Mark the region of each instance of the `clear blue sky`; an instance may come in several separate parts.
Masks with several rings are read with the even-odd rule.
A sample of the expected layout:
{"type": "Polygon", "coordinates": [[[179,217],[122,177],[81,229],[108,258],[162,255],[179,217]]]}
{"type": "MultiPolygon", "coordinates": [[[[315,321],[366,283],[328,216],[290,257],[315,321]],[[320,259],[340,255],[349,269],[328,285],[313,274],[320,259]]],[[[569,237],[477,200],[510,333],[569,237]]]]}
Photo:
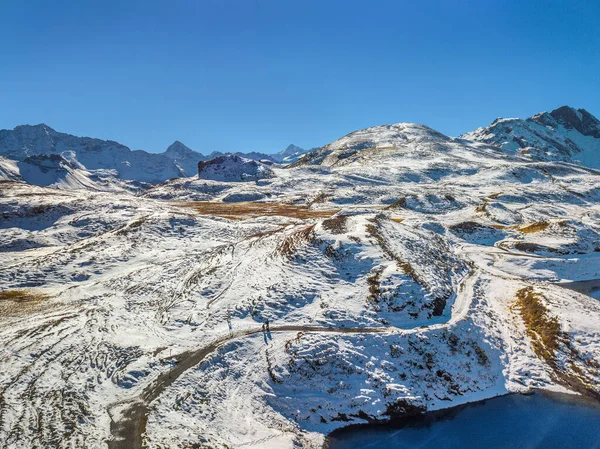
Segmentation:
{"type": "Polygon", "coordinates": [[[199,152],[248,150],[278,151],[291,142],[304,147],[323,145],[351,131],[374,125],[404,121],[423,123],[452,136],[488,123],[498,116],[524,117],[565,104],[585,108],[600,117],[600,1],[537,0],[399,1],[186,0],[60,1],[3,1],[0,6],[0,129],[43,122],[62,132],[116,140],[135,149],[162,151],[177,138],[199,152]]]}

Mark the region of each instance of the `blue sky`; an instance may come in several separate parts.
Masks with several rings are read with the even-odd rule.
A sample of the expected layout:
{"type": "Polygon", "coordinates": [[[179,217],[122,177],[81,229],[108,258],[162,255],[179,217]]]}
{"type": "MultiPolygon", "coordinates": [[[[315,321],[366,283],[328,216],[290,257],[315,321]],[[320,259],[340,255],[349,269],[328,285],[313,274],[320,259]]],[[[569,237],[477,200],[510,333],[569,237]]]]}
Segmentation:
{"type": "Polygon", "coordinates": [[[524,117],[565,104],[584,108],[600,117],[600,1],[497,1],[284,1],[179,0],[163,1],[24,1],[1,2],[0,11],[0,129],[43,122],[60,131],[115,140],[134,148],[161,152],[177,138],[199,152],[253,150],[276,152],[291,142],[304,147],[320,146],[354,130],[380,124],[404,121],[423,123],[452,136],[488,123],[498,116],[524,117]]]}

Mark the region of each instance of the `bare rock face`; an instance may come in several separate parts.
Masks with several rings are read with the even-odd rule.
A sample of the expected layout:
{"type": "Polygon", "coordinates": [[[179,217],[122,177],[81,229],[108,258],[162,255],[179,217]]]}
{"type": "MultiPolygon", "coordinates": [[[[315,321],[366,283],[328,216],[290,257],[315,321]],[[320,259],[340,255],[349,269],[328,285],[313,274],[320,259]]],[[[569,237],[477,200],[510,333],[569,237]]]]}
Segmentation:
{"type": "Polygon", "coordinates": [[[549,113],[552,117],[561,123],[568,129],[575,129],[583,135],[586,136],[591,136],[595,138],[600,138],[600,121],[590,113],[584,109],[580,109],[576,110],[568,106],[563,106],[549,113]]]}
{"type": "Polygon", "coordinates": [[[265,164],[261,162],[245,158],[235,155],[223,155],[207,161],[200,161],[198,164],[198,174],[201,179],[230,182],[256,181],[262,179],[274,177],[273,171],[265,164]]]}

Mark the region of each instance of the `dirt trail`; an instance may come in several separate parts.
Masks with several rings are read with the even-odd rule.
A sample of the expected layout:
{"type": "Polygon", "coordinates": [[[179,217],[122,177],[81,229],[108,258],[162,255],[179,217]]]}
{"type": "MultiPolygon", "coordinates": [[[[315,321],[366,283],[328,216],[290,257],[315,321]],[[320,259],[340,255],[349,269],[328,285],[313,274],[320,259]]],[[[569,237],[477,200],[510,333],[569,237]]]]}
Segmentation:
{"type": "MultiPolygon", "coordinates": [[[[108,442],[109,449],[142,449],[142,436],[145,431],[147,416],[150,410],[150,404],[156,399],[175,381],[187,370],[197,365],[209,355],[223,345],[232,340],[256,334],[263,332],[261,327],[234,332],[218,339],[199,350],[182,353],[172,358],[175,363],[173,367],[159,376],[154,382],[145,388],[140,396],[136,399],[115,404],[108,410],[111,417],[111,432],[113,439],[108,442]],[[116,420],[114,416],[118,408],[123,408],[120,419],[116,420]]],[[[271,326],[270,332],[274,333],[281,332],[309,332],[350,334],[369,333],[388,333],[398,331],[394,328],[329,328],[307,325],[282,325],[280,326],[271,326]]]]}
{"type": "MultiPolygon", "coordinates": [[[[156,380],[145,388],[137,398],[113,404],[109,409],[111,420],[110,430],[113,438],[108,442],[109,449],[141,449],[146,428],[146,423],[151,403],[155,400],[174,382],[187,370],[197,365],[221,346],[233,340],[263,332],[261,327],[241,330],[221,337],[209,344],[195,351],[188,351],[175,356],[171,359],[174,363],[172,368],[158,376],[156,380]]],[[[416,327],[411,329],[402,329],[393,327],[379,328],[343,328],[325,327],[310,325],[287,325],[271,326],[270,332],[309,332],[320,333],[365,334],[404,333],[417,332],[424,329],[433,329],[447,326],[464,318],[467,313],[472,297],[472,291],[474,283],[478,277],[479,269],[473,266],[472,270],[459,282],[455,299],[449,319],[443,323],[438,323],[416,327]]],[[[468,252],[461,249],[459,251],[468,256],[468,252]]]]}

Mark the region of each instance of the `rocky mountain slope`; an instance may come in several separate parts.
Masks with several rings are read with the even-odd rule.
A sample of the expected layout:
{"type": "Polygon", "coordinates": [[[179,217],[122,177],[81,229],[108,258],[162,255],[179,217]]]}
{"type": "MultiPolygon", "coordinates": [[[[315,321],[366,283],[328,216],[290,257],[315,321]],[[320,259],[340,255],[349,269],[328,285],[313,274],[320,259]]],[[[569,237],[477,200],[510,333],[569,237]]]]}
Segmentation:
{"type": "MultiPolygon", "coordinates": [[[[162,182],[171,178],[194,176],[197,172],[198,161],[208,160],[225,155],[216,151],[208,155],[204,155],[189,148],[179,141],[174,142],[164,153],[150,153],[140,150],[132,150],[116,142],[86,137],[80,137],[58,132],[46,125],[42,124],[34,126],[25,125],[18,126],[13,130],[0,130],[0,157],[10,161],[24,163],[27,158],[40,156],[45,157],[61,157],[63,166],[70,164],[73,170],[83,170],[78,177],[99,177],[105,181],[97,184],[85,182],[63,182],[58,178],[50,185],[48,176],[35,177],[33,172],[25,168],[26,172],[21,173],[20,164],[12,164],[12,169],[0,170],[1,179],[20,179],[32,184],[65,188],[105,188],[109,190],[119,189],[125,184],[127,188],[138,189],[162,182]]],[[[279,153],[269,154],[256,152],[235,154],[248,159],[259,160],[263,159],[279,163],[291,163],[307,151],[292,145],[279,153]]]]}
{"type": "Polygon", "coordinates": [[[151,184],[163,181],[170,178],[180,176],[181,172],[171,160],[162,155],[148,153],[139,150],[133,151],[117,142],[85,137],[78,137],[56,131],[44,124],[34,126],[23,125],[17,127],[13,130],[0,130],[0,155],[6,158],[18,161],[23,161],[28,157],[40,155],[50,156],[57,155],[74,164],[79,164],[88,170],[112,170],[116,178],[123,180],[133,180],[151,184]]]}
{"type": "Polygon", "coordinates": [[[498,119],[489,126],[461,135],[462,138],[483,142],[496,145],[510,153],[526,156],[539,160],[556,160],[577,163],[593,168],[600,169],[600,121],[584,109],[575,109],[568,106],[564,106],[549,112],[544,112],[524,120],[514,118],[498,119]]]}
{"type": "MultiPolygon", "coordinates": [[[[423,125],[402,123],[359,130],[305,156],[290,167],[253,163],[270,171],[268,177],[245,178],[229,168],[249,163],[232,155],[223,163],[203,162],[213,180],[195,176],[168,180],[134,195],[124,190],[108,194],[87,189],[56,189],[7,180],[0,183],[0,439],[7,448],[48,447],[139,448],[194,447],[289,449],[322,447],[326,434],[342,426],[396,418],[536,388],[600,397],[600,306],[597,287],[600,277],[600,172],[569,161],[537,159],[494,144],[445,136],[423,125]]],[[[65,157],[36,162],[67,179],[69,170],[84,170],[65,157]]],[[[14,173],[14,163],[0,159],[0,171],[14,173]]]]}
{"type": "Polygon", "coordinates": [[[245,158],[235,155],[225,155],[206,161],[201,161],[197,163],[198,171],[198,177],[202,180],[209,180],[229,182],[257,181],[261,179],[270,178],[273,176],[272,170],[265,164],[255,160],[245,158]]]}

